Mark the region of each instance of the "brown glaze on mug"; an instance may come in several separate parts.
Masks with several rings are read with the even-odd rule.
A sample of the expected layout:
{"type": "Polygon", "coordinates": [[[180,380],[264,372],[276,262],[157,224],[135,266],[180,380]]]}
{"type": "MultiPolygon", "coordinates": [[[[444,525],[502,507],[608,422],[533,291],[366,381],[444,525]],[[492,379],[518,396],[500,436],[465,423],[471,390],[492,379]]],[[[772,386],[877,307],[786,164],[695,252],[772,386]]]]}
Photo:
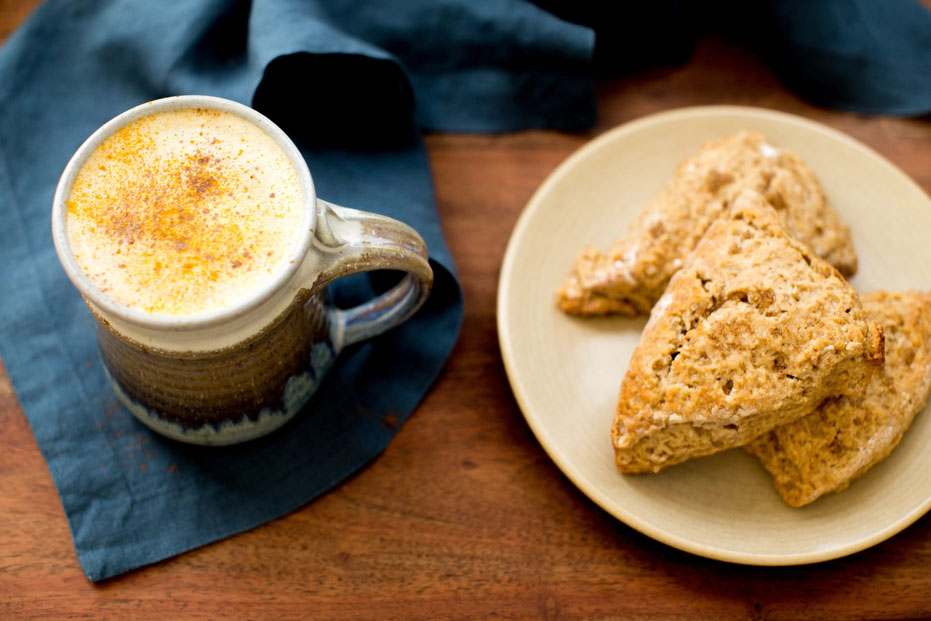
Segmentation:
{"type": "Polygon", "coordinates": [[[237,346],[218,351],[177,353],[146,347],[126,340],[112,330],[106,321],[98,316],[97,333],[102,358],[110,376],[138,416],[146,415],[150,424],[161,424],[163,434],[183,440],[186,434],[211,436],[211,429],[201,429],[207,425],[216,429],[238,425],[249,427],[263,426],[269,431],[281,425],[296,413],[290,409],[285,397],[288,383],[303,378],[307,387],[320,381],[335,357],[324,291],[313,295],[304,294],[296,300],[281,317],[255,337],[237,346]]]}

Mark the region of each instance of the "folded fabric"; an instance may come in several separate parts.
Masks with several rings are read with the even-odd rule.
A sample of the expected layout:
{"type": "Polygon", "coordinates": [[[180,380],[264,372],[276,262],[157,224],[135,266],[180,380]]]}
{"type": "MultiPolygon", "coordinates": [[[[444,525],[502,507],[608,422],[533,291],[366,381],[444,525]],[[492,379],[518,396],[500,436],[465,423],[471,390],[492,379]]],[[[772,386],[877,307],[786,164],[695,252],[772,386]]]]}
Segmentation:
{"type": "Polygon", "coordinates": [[[688,58],[695,43],[710,31],[741,43],[764,60],[782,82],[801,96],[818,105],[866,113],[914,116],[931,113],[931,11],[916,0],[758,0],[751,2],[743,0],[659,0],[637,3],[553,0],[536,0],[540,5],[570,20],[596,29],[595,65],[599,74],[611,75],[646,66],[678,64],[688,58]]]}
{"type": "MultiPolygon", "coordinates": [[[[419,133],[421,127],[482,131],[544,126],[571,128],[590,124],[594,117],[590,65],[592,34],[518,0],[489,3],[426,0],[385,4],[355,1],[263,0],[182,0],[166,3],[50,0],[0,50],[0,260],[5,269],[0,285],[0,354],[61,496],[81,565],[90,580],[101,580],[272,520],[318,496],[376,457],[387,445],[433,382],[457,338],[463,311],[461,294],[436,211],[427,158],[419,133]],[[153,434],[119,406],[105,383],[90,314],[57,262],[49,232],[49,215],[55,184],[71,154],[102,122],[139,103],[170,94],[213,94],[253,105],[290,133],[310,165],[319,196],[329,201],[394,217],[413,225],[427,241],[437,281],[430,299],[412,320],[376,339],[344,351],[306,411],[271,436],[236,447],[208,448],[183,445],[153,434]]],[[[353,277],[332,287],[337,304],[350,305],[373,296],[380,278],[353,277]]]]}
{"type": "Polygon", "coordinates": [[[765,2],[740,2],[733,0],[727,4],[729,12],[727,30],[753,49],[767,62],[779,79],[802,96],[819,105],[871,114],[920,115],[931,112],[931,11],[914,0],[885,0],[881,2],[866,0],[769,0],[765,2]]]}

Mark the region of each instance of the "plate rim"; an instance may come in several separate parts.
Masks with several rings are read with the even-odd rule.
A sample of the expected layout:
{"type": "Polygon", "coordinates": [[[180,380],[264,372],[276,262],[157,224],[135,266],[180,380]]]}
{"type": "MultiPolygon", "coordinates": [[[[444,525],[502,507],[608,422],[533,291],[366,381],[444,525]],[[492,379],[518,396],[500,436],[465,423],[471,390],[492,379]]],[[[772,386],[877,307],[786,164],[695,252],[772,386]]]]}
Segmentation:
{"type": "Polygon", "coordinates": [[[616,126],[587,141],[567,157],[549,173],[524,206],[510,235],[502,262],[496,296],[496,324],[499,347],[508,382],[523,417],[547,455],[576,488],[611,516],[644,535],[677,549],[706,558],[738,564],[760,566],[786,566],[812,564],[837,559],[869,548],[899,533],[914,523],[931,509],[931,496],[895,521],[868,536],[831,548],[804,553],[778,554],[738,552],[694,541],[656,527],[613,503],[597,485],[591,483],[580,469],[563,457],[538,419],[529,414],[529,401],[517,376],[515,357],[509,337],[509,310],[506,301],[513,274],[519,246],[545,197],[561,178],[592,153],[627,134],[655,125],[686,117],[746,116],[785,122],[824,134],[864,153],[919,193],[931,204],[931,198],[920,185],[879,152],[840,130],[791,113],[760,107],[733,105],[705,105],[674,108],[636,118],[616,126]]]}

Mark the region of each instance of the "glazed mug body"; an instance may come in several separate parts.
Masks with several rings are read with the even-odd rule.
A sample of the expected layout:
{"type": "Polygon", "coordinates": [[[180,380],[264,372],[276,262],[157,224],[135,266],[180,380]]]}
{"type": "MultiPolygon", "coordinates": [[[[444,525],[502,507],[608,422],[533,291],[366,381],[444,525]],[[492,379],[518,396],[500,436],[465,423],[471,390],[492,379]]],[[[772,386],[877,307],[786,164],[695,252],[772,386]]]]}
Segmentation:
{"type": "Polygon", "coordinates": [[[208,445],[226,445],[253,439],[275,430],[303,409],[344,346],[380,334],[409,318],[428,298],[433,278],[424,241],[414,229],[394,219],[332,204],[317,198],[310,172],[299,151],[284,133],[260,113],[235,102],[207,96],[180,96],[149,102],[117,116],[94,133],[76,152],[61,176],[52,206],[52,234],[59,260],[96,320],[98,340],[105,371],[117,397],[139,420],[160,434],[185,442],[208,445]],[[302,200],[301,229],[284,266],[267,276],[259,288],[221,308],[175,316],[152,313],[114,299],[80,266],[69,244],[66,204],[76,177],[93,152],[112,134],[139,119],[164,112],[191,109],[216,111],[241,117],[267,134],[287,156],[297,174],[302,200]],[[391,290],[358,307],[342,311],[330,305],[326,285],[339,277],[383,268],[407,273],[391,290]]]}

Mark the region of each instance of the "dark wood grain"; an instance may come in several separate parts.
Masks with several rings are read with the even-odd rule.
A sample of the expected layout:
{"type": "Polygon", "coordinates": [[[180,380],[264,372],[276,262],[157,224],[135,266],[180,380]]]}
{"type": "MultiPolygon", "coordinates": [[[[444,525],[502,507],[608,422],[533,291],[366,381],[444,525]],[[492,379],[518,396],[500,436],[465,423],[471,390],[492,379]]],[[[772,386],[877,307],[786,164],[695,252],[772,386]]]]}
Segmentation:
{"type": "MultiPolygon", "coordinates": [[[[913,618],[931,616],[931,518],[925,517],[899,535],[859,554],[816,565],[786,568],[745,567],[707,560],[672,549],[635,532],[594,505],[561,474],[536,442],[514,401],[500,360],[495,323],[496,288],[503,253],[515,221],[534,190],[559,163],[589,139],[618,124],[655,111],[698,104],[731,103],[761,106],[800,114],[849,133],[891,159],[927,191],[931,189],[931,125],[928,121],[862,116],[812,107],[787,91],[754,57],[713,37],[702,42],[688,64],[605,82],[599,86],[600,121],[593,130],[577,134],[536,131],[496,136],[432,135],[427,140],[446,235],[460,272],[467,304],[462,336],[438,382],[386,452],[362,472],[321,499],[271,524],[96,586],[81,574],[56,490],[2,366],[0,376],[0,618],[61,617],[187,619],[220,617],[361,619],[608,618],[727,618],[806,619],[913,618]]],[[[36,3],[32,0],[5,0],[0,11],[0,34],[8,34],[36,3]]]]}

